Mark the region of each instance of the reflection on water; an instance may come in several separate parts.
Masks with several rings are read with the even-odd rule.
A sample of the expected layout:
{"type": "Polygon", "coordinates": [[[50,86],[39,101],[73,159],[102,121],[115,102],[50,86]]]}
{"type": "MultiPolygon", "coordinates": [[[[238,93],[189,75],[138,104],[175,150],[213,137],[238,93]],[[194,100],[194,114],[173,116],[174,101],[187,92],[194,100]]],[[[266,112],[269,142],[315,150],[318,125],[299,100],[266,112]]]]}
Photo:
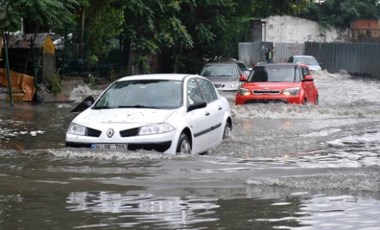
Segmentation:
{"type": "MultiPolygon", "coordinates": [[[[180,229],[184,227],[206,222],[213,222],[218,220],[215,217],[215,210],[219,207],[216,203],[216,198],[184,197],[156,197],[152,194],[124,194],[108,192],[75,192],[70,194],[67,200],[69,211],[83,211],[87,213],[117,214],[112,219],[112,223],[121,227],[132,227],[143,226],[147,224],[156,225],[163,229],[180,229]]],[[[75,226],[78,227],[85,227],[83,226],[75,226]]]]}

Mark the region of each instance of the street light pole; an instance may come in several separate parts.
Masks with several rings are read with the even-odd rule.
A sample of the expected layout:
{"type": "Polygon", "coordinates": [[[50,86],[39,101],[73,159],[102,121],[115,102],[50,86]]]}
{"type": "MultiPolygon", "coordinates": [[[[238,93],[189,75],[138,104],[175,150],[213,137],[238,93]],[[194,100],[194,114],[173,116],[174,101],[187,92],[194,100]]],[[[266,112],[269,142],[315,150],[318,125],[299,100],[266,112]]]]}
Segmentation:
{"type": "Polygon", "coordinates": [[[4,35],[3,36],[5,56],[5,62],[6,72],[8,84],[8,89],[10,101],[10,106],[13,107],[14,105],[14,103],[12,93],[12,84],[10,76],[9,58],[8,57],[8,45],[7,38],[4,33],[4,35]]]}

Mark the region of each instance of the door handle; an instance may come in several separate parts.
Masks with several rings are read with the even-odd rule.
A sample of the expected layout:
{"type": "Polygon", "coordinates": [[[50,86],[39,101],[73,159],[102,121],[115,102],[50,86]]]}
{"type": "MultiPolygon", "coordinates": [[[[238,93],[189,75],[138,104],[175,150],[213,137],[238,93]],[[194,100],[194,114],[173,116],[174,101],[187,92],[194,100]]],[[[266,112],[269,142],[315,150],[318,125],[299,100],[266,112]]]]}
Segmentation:
{"type": "Polygon", "coordinates": [[[222,110],[222,106],[221,108],[219,105],[218,110],[222,110]]]}
{"type": "Polygon", "coordinates": [[[211,114],[208,112],[206,112],[205,115],[208,116],[211,114]]]}

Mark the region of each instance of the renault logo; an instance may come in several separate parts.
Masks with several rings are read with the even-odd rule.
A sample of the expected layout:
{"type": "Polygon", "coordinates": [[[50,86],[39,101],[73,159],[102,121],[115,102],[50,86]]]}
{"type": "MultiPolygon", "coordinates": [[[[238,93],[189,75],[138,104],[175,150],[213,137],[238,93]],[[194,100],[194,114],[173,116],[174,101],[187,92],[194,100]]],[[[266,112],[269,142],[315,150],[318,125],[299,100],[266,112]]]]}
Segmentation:
{"type": "Polygon", "coordinates": [[[114,130],[111,128],[107,130],[106,133],[108,138],[111,138],[114,134],[114,130]]]}

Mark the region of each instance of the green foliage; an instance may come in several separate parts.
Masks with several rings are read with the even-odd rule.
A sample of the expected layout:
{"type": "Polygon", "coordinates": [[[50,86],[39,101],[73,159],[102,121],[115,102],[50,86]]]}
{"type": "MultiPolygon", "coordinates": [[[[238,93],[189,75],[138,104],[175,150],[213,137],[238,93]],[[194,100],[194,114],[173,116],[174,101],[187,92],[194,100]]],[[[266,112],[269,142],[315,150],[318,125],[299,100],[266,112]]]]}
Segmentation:
{"type": "Polygon", "coordinates": [[[309,4],[307,7],[307,13],[301,13],[295,16],[300,16],[309,19],[317,21],[321,24],[323,28],[338,27],[346,28],[350,27],[351,22],[358,19],[380,19],[380,6],[378,0],[327,0],[320,4],[309,4]]]}
{"type": "Polygon", "coordinates": [[[118,0],[88,0],[88,5],[86,8],[86,2],[81,1],[84,6],[86,19],[85,21],[86,47],[88,47],[87,53],[89,56],[94,55],[98,56],[100,59],[105,60],[108,54],[111,50],[115,48],[114,44],[108,41],[122,33],[123,13],[123,7],[117,7],[114,5],[118,3],[118,0]]]}
{"type": "Polygon", "coordinates": [[[306,12],[307,8],[307,6],[313,1],[309,0],[280,0],[282,1],[276,0],[253,0],[252,7],[252,11],[253,15],[257,18],[264,18],[275,15],[285,15],[296,14],[306,12]]]}
{"type": "Polygon", "coordinates": [[[58,94],[62,92],[62,87],[60,79],[60,76],[58,74],[54,74],[50,76],[49,76],[47,80],[49,83],[49,89],[54,95],[58,94]]]}
{"type": "Polygon", "coordinates": [[[73,18],[71,18],[72,13],[77,5],[77,1],[75,0],[55,1],[57,0],[4,0],[0,2],[0,29],[2,32],[11,31],[15,31],[19,30],[21,21],[22,18],[26,18],[36,23],[47,27],[58,26],[62,25],[73,18]]]}

